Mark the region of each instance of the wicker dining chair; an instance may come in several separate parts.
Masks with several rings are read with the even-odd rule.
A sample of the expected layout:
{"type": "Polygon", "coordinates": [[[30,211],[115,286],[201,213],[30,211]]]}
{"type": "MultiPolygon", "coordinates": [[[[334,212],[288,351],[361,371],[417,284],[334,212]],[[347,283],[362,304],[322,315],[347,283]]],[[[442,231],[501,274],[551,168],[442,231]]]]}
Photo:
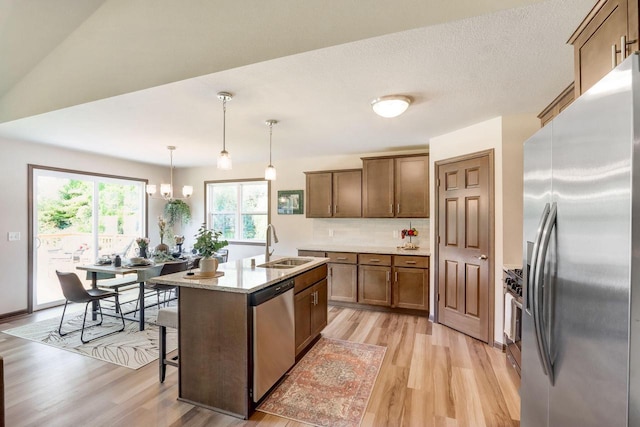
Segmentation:
{"type": "Polygon", "coordinates": [[[116,333],[123,331],[125,327],[124,317],[120,308],[116,292],[97,289],[85,289],[81,281],[75,273],[56,271],[65,299],[66,299],[58,330],[59,336],[64,336],[81,329],[81,334],[80,338],[82,343],[87,343],[93,340],[116,333]],[[100,301],[107,298],[114,298],[116,306],[116,310],[120,315],[122,323],[122,328],[108,333],[103,334],[87,340],[84,339],[84,335],[85,329],[92,327],[101,325],[104,320],[100,301]],[[72,331],[62,332],[62,327],[67,306],[69,302],[78,303],[86,303],[82,327],[72,331]],[[97,302],[100,313],[100,321],[96,324],[90,326],[86,326],[86,320],[89,303],[97,302]]]}

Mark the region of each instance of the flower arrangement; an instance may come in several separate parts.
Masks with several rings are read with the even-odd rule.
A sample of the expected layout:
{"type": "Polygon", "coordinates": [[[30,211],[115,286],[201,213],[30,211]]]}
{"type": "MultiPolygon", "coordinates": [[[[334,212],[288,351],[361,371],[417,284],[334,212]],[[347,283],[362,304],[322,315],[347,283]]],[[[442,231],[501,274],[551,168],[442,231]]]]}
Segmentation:
{"type": "Polygon", "coordinates": [[[150,242],[150,239],[146,237],[138,237],[137,239],[136,237],[136,242],[139,248],[144,249],[146,249],[148,246],[150,242]]]}
{"type": "Polygon", "coordinates": [[[158,227],[160,236],[160,240],[161,244],[164,244],[164,237],[166,232],[166,228],[167,224],[163,216],[159,216],[158,219],[158,227]]]}

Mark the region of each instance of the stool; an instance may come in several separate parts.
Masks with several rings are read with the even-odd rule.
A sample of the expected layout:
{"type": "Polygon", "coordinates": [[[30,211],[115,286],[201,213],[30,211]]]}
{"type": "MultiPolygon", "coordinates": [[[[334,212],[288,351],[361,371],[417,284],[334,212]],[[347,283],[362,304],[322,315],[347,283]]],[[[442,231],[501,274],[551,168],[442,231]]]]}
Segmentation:
{"type": "Polygon", "coordinates": [[[159,327],[159,380],[161,383],[165,381],[166,365],[170,365],[176,367],[178,366],[177,357],[172,359],[167,359],[166,352],[166,328],[169,327],[176,329],[178,328],[178,311],[177,307],[171,307],[167,308],[162,308],[158,310],[158,314],[156,322],[159,327]]]}

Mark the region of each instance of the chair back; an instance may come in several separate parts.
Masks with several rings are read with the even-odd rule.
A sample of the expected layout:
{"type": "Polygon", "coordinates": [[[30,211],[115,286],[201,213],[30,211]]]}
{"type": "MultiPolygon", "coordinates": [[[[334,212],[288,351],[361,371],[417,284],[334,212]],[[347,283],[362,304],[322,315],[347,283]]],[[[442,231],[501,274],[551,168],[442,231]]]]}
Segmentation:
{"type": "Polygon", "coordinates": [[[160,275],[164,275],[178,272],[187,270],[187,261],[182,261],[180,262],[169,262],[164,264],[161,271],[160,275]]]}
{"type": "Polygon", "coordinates": [[[76,274],[71,272],[62,272],[55,270],[61,286],[64,297],[69,301],[78,303],[79,302],[88,302],[91,298],[89,294],[76,274]]]}
{"type": "Polygon", "coordinates": [[[221,249],[217,251],[217,257],[221,263],[226,263],[228,260],[228,253],[229,255],[228,249],[221,249]]]}

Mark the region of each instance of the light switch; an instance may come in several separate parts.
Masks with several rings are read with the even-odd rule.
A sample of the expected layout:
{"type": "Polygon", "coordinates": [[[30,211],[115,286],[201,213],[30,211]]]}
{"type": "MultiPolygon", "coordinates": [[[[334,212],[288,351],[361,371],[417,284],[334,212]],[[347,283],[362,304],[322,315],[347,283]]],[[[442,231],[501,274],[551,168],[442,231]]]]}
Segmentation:
{"type": "Polygon", "coordinates": [[[399,236],[398,230],[393,230],[392,234],[393,236],[393,238],[398,238],[399,236]]]}
{"type": "Polygon", "coordinates": [[[329,229],[328,232],[329,237],[333,237],[334,235],[334,231],[333,229],[329,229]]]}
{"type": "Polygon", "coordinates": [[[20,232],[8,232],[8,241],[19,241],[21,237],[20,234],[20,232]]]}

